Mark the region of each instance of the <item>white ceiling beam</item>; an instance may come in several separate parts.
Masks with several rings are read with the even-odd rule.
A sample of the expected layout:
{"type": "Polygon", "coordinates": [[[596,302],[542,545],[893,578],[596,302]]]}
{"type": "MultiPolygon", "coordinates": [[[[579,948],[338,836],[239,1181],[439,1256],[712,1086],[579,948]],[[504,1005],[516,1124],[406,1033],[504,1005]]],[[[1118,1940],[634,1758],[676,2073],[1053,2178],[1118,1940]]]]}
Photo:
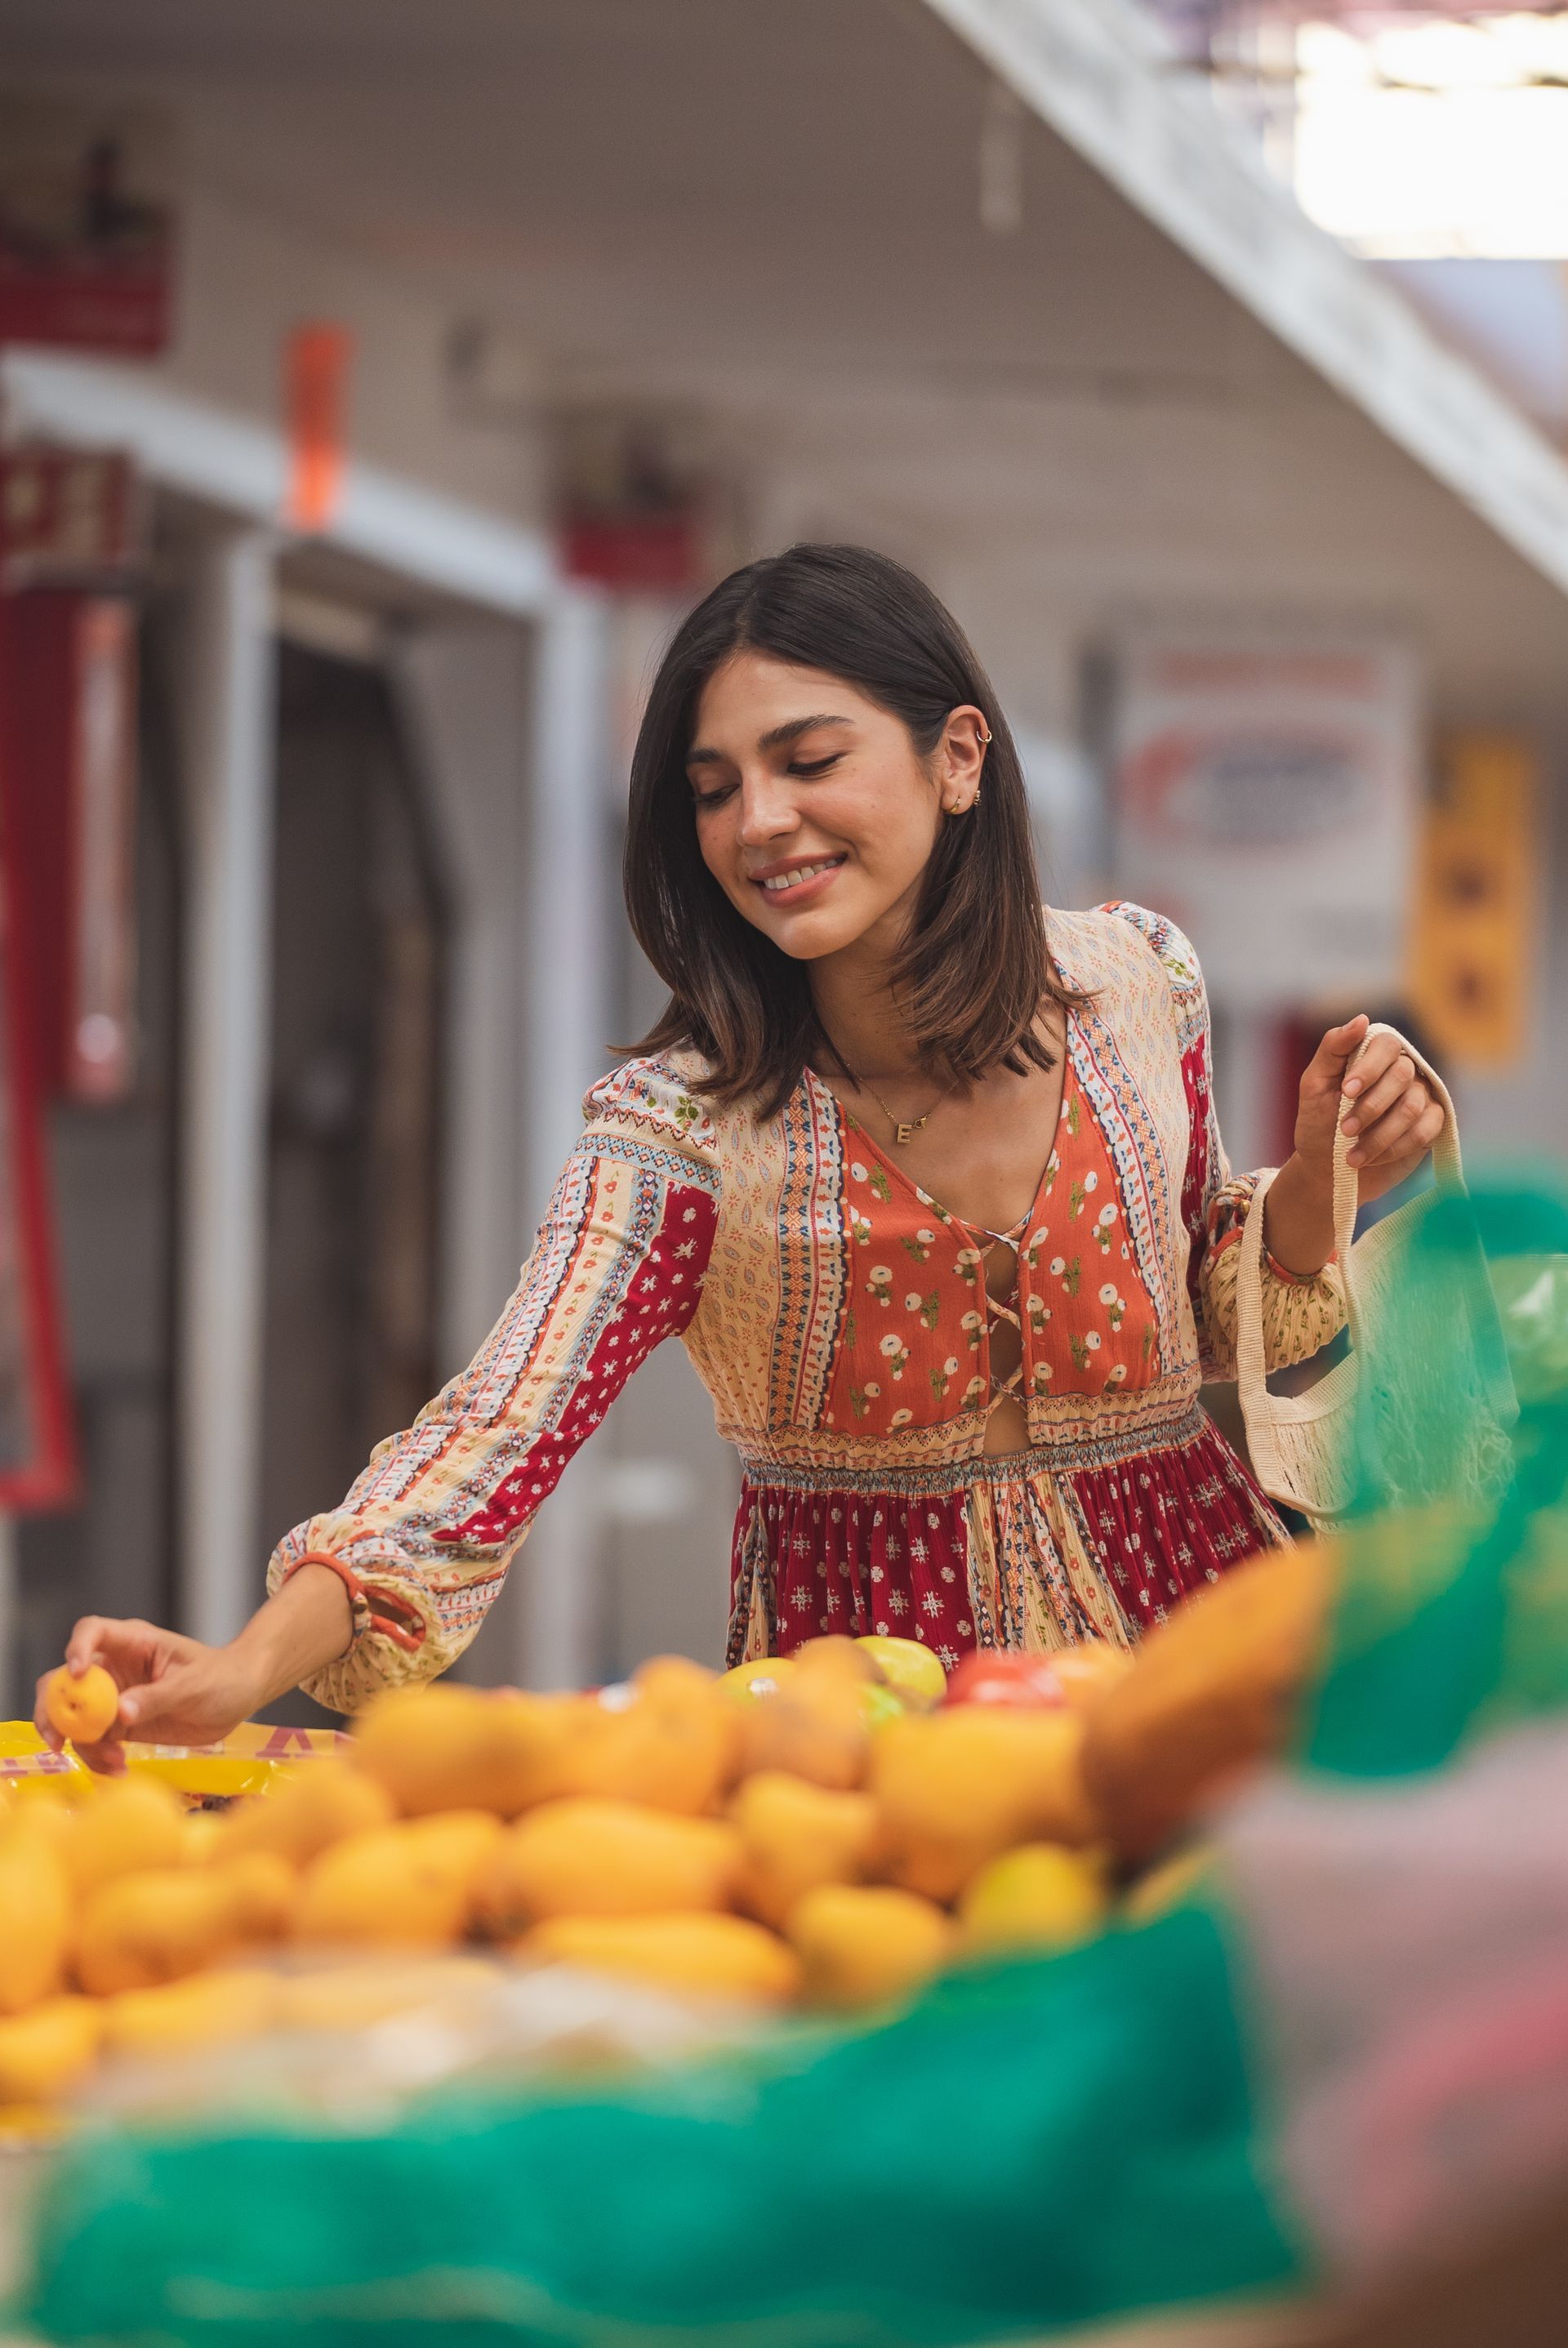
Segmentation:
{"type": "MultiPolygon", "coordinates": [[[[76,446],[123,449],[131,455],[145,480],[212,507],[226,518],[283,530],[291,460],[283,434],[205,404],[127,366],[14,349],[0,355],[0,388],[8,434],[34,433],[76,446]]],[[[509,617],[534,616],[554,602],[560,584],[547,537],[398,476],[359,462],[349,462],[332,520],[305,543],[325,545],[442,595],[509,617]]]]}
{"type": "Polygon", "coordinates": [[[1555,586],[1568,592],[1568,467],[1552,446],[1479,372],[1439,342],[1399,293],[1307,219],[1243,130],[1217,114],[1205,85],[1181,72],[1158,27],[1125,0],[925,0],[925,4],[1047,125],[1295,352],[1468,506],[1555,586]]]}

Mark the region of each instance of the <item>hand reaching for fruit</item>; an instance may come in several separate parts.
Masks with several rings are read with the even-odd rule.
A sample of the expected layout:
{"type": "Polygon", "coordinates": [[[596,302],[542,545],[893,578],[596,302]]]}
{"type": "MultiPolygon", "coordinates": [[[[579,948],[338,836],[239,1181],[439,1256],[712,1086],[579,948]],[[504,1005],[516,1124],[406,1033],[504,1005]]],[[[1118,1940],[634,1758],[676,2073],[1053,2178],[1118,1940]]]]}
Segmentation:
{"type": "Polygon", "coordinates": [[[139,1621],[89,1617],[79,1620],[71,1635],[64,1665],[39,1679],[34,1723],[50,1748],[59,1753],[68,1738],[89,1768],[116,1776],[126,1768],[123,1742],[127,1737],[190,1746],[220,1741],[250,1710],[254,1691],[227,1652],[139,1621]]]}

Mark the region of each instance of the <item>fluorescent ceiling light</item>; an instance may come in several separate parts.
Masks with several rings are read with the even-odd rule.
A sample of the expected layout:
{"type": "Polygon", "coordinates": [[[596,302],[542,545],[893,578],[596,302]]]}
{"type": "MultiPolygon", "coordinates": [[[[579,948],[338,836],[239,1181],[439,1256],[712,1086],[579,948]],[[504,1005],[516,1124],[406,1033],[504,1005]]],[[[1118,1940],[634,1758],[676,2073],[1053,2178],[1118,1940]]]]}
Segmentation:
{"type": "Polygon", "coordinates": [[[1326,23],[1305,23],[1297,36],[1298,78],[1293,170],[1297,195],[1311,218],[1367,253],[1387,257],[1568,257],[1568,17],[1518,15],[1470,23],[1437,22],[1357,33],[1326,23]]]}

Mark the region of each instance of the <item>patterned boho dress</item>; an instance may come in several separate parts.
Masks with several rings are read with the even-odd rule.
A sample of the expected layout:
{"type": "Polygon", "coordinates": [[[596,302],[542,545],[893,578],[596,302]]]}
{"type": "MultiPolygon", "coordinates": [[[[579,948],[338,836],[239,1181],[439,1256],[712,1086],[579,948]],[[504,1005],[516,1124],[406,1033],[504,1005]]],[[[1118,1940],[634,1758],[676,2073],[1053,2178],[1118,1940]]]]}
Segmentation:
{"type": "MultiPolygon", "coordinates": [[[[1047,1647],[1092,1635],[1124,1643],[1247,1552],[1284,1538],[1276,1517],[1198,1402],[1202,1378],[1233,1375],[1238,1240],[1256,1177],[1230,1178],[1212,1109],[1208,1005],[1192,949],[1171,925],[1138,906],[1049,915],[1049,943],[1060,977],[1090,1003],[1068,1013],[1062,1120],[1032,1208],[1011,1235],[1017,1281],[997,1300],[985,1275],[994,1235],[972,1230],[911,1181],[810,1071],[776,1118],[709,1109],[695,1091],[696,1056],[627,1062],[600,1083],[516,1292],[474,1361],[401,1433],[380,1446],[340,1509],[295,1529],[273,1554],[269,1587],[310,1559],[339,1571],[354,1601],[351,1649],[308,1684],[325,1704],[353,1712],[387,1684],[438,1673],[472,1640],[537,1509],[634,1369],[667,1336],[681,1335],[745,1469],[733,1542],[732,1658],[783,1649],[824,1632],[888,1631],[926,1641],[949,1664],[974,1644],[1047,1647]],[[1027,1412],[1028,1448],[985,1457],[989,1411],[1009,1388],[1027,1412]],[[992,1381],[992,1331],[1002,1318],[1016,1324],[1018,1370],[992,1381]]],[[[1303,1359],[1335,1334],[1345,1313],[1336,1268],[1300,1280],[1265,1260],[1264,1319],[1272,1367],[1303,1359]]]]}

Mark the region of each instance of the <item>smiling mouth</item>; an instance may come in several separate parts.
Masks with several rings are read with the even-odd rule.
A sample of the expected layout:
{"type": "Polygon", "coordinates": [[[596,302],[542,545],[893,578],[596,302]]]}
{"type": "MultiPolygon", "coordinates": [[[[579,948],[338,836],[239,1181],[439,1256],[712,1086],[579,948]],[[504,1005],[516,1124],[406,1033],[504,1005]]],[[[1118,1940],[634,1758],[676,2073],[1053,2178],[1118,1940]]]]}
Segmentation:
{"type": "Polygon", "coordinates": [[[801,886],[842,865],[847,859],[841,855],[802,863],[765,879],[755,879],[753,884],[769,895],[778,895],[801,886]]]}

